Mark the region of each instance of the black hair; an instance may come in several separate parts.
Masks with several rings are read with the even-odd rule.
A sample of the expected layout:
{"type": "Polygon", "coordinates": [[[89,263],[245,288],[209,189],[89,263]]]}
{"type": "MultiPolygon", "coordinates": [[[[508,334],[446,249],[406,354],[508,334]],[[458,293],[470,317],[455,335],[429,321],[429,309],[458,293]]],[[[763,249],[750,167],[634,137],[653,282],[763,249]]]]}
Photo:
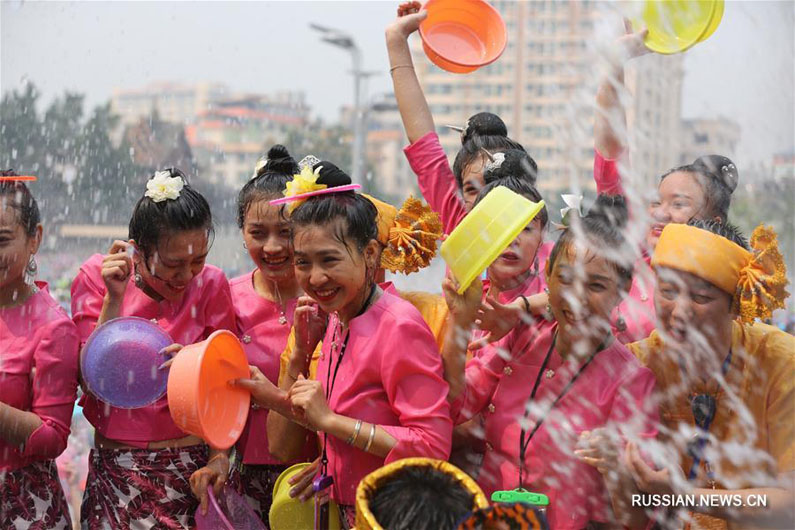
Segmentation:
{"type": "MultiPolygon", "coordinates": [[[[294,209],[291,214],[290,219],[293,226],[326,225],[337,220],[345,220],[343,232],[334,235],[349,251],[348,241],[352,241],[361,253],[370,241],[377,238],[377,225],[376,221],[378,212],[374,204],[365,197],[352,191],[346,191],[308,198],[294,209]]],[[[351,178],[331,162],[321,161],[314,165],[313,170],[319,170],[318,184],[326,184],[330,188],[351,184],[351,178]]]]}
{"type": "Polygon", "coordinates": [[[633,247],[625,236],[624,231],[628,218],[628,211],[624,196],[600,194],[587,214],[582,217],[576,216],[572,217],[571,226],[567,227],[553,247],[548,262],[549,271],[551,272],[560,253],[574,242],[578,236],[584,235],[610,264],[615,268],[627,290],[632,280],[635,252],[633,247]]]}
{"type": "Polygon", "coordinates": [[[750,247],[746,238],[738,227],[728,222],[723,223],[712,219],[700,220],[692,219],[687,224],[694,227],[708,231],[712,233],[723,237],[745,249],[750,251],[750,247]]]}
{"type": "MultiPolygon", "coordinates": [[[[27,237],[31,237],[35,235],[37,226],[41,223],[41,217],[38,205],[36,200],[24,182],[16,180],[4,180],[0,182],[0,204],[7,206],[17,211],[19,221],[27,237]],[[7,197],[11,197],[10,201],[7,197]]],[[[13,177],[18,176],[12,169],[0,171],[0,175],[4,177],[13,177]]]]}
{"type": "Polygon", "coordinates": [[[200,193],[190,186],[184,173],[176,168],[169,168],[163,171],[169,172],[170,176],[181,178],[184,184],[178,198],[156,202],[151,198],[144,195],[139,199],[134,208],[129,224],[128,230],[129,238],[133,239],[145,258],[148,258],[157,247],[163,235],[181,231],[201,229],[207,229],[209,235],[214,234],[210,207],[207,201],[200,193]]]}
{"type": "Polygon", "coordinates": [[[535,161],[527,152],[522,149],[508,149],[490,156],[494,159],[490,162],[487,162],[483,174],[486,185],[492,181],[511,176],[525,180],[534,186],[537,180],[538,168],[535,161]]]}
{"type": "Polygon", "coordinates": [[[704,192],[705,202],[705,211],[703,217],[708,218],[718,217],[722,222],[726,222],[733,192],[737,187],[739,176],[736,166],[729,158],[719,155],[707,155],[698,158],[693,163],[671,169],[661,177],[661,181],[671,174],[677,172],[686,172],[697,176],[704,192]]]}
{"type": "Polygon", "coordinates": [[[461,136],[462,147],[456,155],[452,168],[459,189],[463,189],[463,174],[465,169],[474,161],[484,156],[484,150],[490,153],[494,153],[512,149],[524,150],[523,145],[507,137],[507,127],[501,118],[495,114],[487,112],[480,112],[470,117],[466,127],[461,136]]]}
{"type": "Polygon", "coordinates": [[[391,530],[454,530],[459,522],[474,508],[474,495],[466,490],[456,478],[430,465],[407,466],[380,480],[369,499],[369,507],[375,518],[383,528],[391,530]]]}
{"type": "Polygon", "coordinates": [[[498,115],[488,112],[482,112],[472,115],[467,121],[467,125],[461,135],[461,141],[462,145],[471,139],[476,136],[496,136],[507,137],[507,127],[502,119],[498,115]]]}
{"type": "Polygon", "coordinates": [[[264,164],[258,166],[254,177],[246,183],[238,194],[237,208],[237,219],[239,228],[243,227],[246,213],[251,204],[256,201],[265,198],[280,197],[288,182],[299,172],[298,164],[283,145],[276,144],[268,150],[264,164]]]}
{"type": "MultiPolygon", "coordinates": [[[[542,201],[542,197],[538,191],[532,184],[525,180],[514,176],[507,176],[487,183],[480,191],[473,204],[476,205],[489,193],[497,187],[503,186],[516,193],[534,202],[538,202],[542,201]]],[[[545,205],[535,217],[540,220],[542,228],[546,227],[548,220],[548,212],[545,205]]]]}

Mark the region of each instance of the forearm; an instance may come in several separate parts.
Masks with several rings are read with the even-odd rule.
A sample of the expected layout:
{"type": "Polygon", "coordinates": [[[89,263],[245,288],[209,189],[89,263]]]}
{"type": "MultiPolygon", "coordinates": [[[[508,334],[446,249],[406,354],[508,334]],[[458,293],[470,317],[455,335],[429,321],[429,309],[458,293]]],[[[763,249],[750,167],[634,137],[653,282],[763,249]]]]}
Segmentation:
{"type": "Polygon", "coordinates": [[[716,495],[724,497],[731,497],[731,503],[728,499],[724,502],[697,502],[694,511],[743,525],[766,528],[795,528],[795,489],[771,488],[759,488],[735,490],[717,490],[705,488],[696,488],[692,492],[696,499],[716,495]],[[761,502],[764,497],[765,503],[761,502]]]}
{"type": "Polygon", "coordinates": [[[399,110],[409,142],[413,143],[426,134],[435,130],[433,119],[425,97],[413,66],[411,54],[406,36],[394,31],[386,30],[386,40],[394,91],[399,110]]]}
{"type": "Polygon", "coordinates": [[[396,444],[397,440],[379,426],[371,423],[362,422],[357,436],[355,435],[356,431],[356,426],[359,420],[352,418],[336,414],[331,414],[329,418],[322,426],[322,431],[346,442],[354,436],[352,445],[366,452],[380,457],[385,458],[396,444]],[[372,430],[373,436],[369,436],[372,430]]]}
{"type": "MultiPolygon", "coordinates": [[[[289,388],[296,381],[286,374],[280,385],[280,398],[275,407],[270,409],[267,420],[268,448],[271,454],[283,462],[293,461],[299,457],[306,440],[307,430],[293,420],[295,419],[288,397],[289,388]]],[[[288,374],[292,373],[288,369],[288,374]]]]}
{"type": "Polygon", "coordinates": [[[20,410],[5,403],[0,402],[0,437],[10,445],[19,446],[24,445],[30,437],[42,424],[41,418],[36,414],[32,412],[20,410]]]}
{"type": "Polygon", "coordinates": [[[109,294],[106,294],[103,300],[103,305],[97,322],[97,326],[105,322],[119,317],[121,313],[121,309],[122,299],[113,297],[109,294]]]}
{"type": "Polygon", "coordinates": [[[626,132],[626,121],[625,110],[620,100],[619,88],[624,86],[624,70],[622,65],[613,65],[608,75],[604,77],[598,88],[596,100],[596,108],[594,126],[594,146],[605,158],[614,159],[618,157],[624,149],[626,132]]]}
{"type": "Polygon", "coordinates": [[[448,401],[453,402],[464,390],[466,386],[466,378],[465,374],[466,362],[466,349],[470,335],[471,326],[465,326],[451,319],[448,325],[445,339],[441,350],[444,372],[444,376],[449,386],[448,401]]]}
{"type": "Polygon", "coordinates": [[[642,506],[632,507],[632,495],[639,493],[635,484],[628,471],[624,470],[611,471],[607,477],[603,475],[607,488],[613,513],[616,519],[623,527],[633,529],[641,529],[647,527],[648,519],[642,506]]]}

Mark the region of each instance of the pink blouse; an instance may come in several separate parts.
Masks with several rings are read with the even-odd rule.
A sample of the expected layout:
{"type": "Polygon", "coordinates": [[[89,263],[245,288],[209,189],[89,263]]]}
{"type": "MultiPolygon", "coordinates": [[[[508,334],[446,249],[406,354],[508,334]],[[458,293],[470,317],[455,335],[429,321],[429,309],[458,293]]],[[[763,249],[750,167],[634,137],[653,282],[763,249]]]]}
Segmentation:
{"type": "MultiPolygon", "coordinates": [[[[236,332],[244,347],[249,363],[258,367],[266,377],[274,383],[278,384],[281,354],[284,350],[292,326],[296,300],[292,299],[286,301],[284,313],[287,321],[283,325],[279,322],[281,311],[279,304],[265,299],[256,292],[253,282],[254,271],[230,280],[230,287],[237,325],[236,332]]],[[[252,408],[243,432],[236,446],[242,457],[244,464],[267,465],[284,464],[268,452],[267,430],[266,426],[268,409],[252,408]]]]}
{"type": "MultiPolygon", "coordinates": [[[[450,234],[465,216],[467,212],[459,195],[454,174],[451,169],[446,155],[435,132],[429,132],[412,144],[404,148],[404,153],[412,169],[417,176],[419,188],[433,210],[439,213],[445,233],[450,234]]],[[[504,293],[499,297],[501,302],[506,303],[514,300],[519,294],[530,295],[542,292],[546,285],[544,274],[544,267],[554,245],[554,242],[544,242],[538,249],[533,269],[538,271],[538,275],[531,275],[521,287],[513,291],[512,295],[504,293]]]]}
{"type": "Polygon", "coordinates": [[[74,403],[76,398],[78,363],[78,335],[75,326],[64,311],[50,295],[45,282],[37,282],[38,290],[22,305],[0,310],[0,401],[18,410],[34,412],[43,422],[29,437],[24,447],[14,446],[0,438],[0,471],[18,469],[38,460],[54,459],[66,449],[74,403]]]}
{"type": "MultiPolygon", "coordinates": [[[[547,417],[530,442],[525,457],[525,489],[548,495],[551,503],[547,513],[551,529],[581,529],[590,521],[608,521],[609,502],[602,479],[597,470],[579,461],[573,453],[580,433],[604,426],[618,430],[626,440],[656,436],[657,415],[650,396],[655,382],[653,374],[641,365],[622,343],[615,342],[597,355],[547,417]]],[[[466,388],[452,405],[454,419],[458,424],[481,412],[485,421],[486,452],[478,482],[489,497],[495,490],[510,490],[518,487],[518,470],[520,426],[533,385],[552,342],[557,323],[542,322],[532,327],[523,325],[516,328],[500,343],[507,355],[507,359],[493,346],[484,354],[469,361],[466,368],[466,388]]],[[[529,425],[534,425],[577,372],[584,361],[564,360],[553,350],[535,397],[529,418],[529,425]]]]}
{"type": "MultiPolygon", "coordinates": [[[[174,342],[185,345],[199,342],[218,329],[235,330],[235,321],[228,281],[221,270],[211,265],[205,265],[201,272],[192,280],[179,300],[174,302],[166,300],[155,301],[137,287],[131,277],[126,289],[119,316],[136,316],[152,320],[170,335],[174,342]]],[[[145,448],[149,442],[180,438],[186,435],[171,419],[166,396],[149,406],[131,410],[115,408],[86,393],[79,403],[84,409],[84,415],[100,434],[106,438],[134,447],[145,448]]],[[[101,274],[103,255],[95,254],[82,265],[71,287],[71,303],[73,320],[77,326],[81,343],[85,343],[95,327],[101,311],[106,290],[101,274]]]]}
{"type": "MultiPolygon", "coordinates": [[[[364,452],[331,435],[327,436],[328,472],[334,479],[332,497],[337,503],[354,505],[356,487],[363,477],[383,465],[406,457],[419,456],[447,460],[451,449],[452,423],[447,399],[448,387],[444,379],[441,358],[433,335],[417,309],[409,303],[385,291],[367,311],[350,322],[347,343],[329,399],[329,407],[336,413],[378,425],[398,441],[385,458],[364,452]]],[[[337,338],[339,348],[331,351],[339,321],[332,315],[324,338],[316,376],[328,392],[327,377],[332,378],[344,337],[337,338]]],[[[363,427],[359,437],[369,436],[363,427]]]]}
{"type": "MultiPolygon", "coordinates": [[[[656,282],[654,274],[649,265],[650,259],[647,255],[635,264],[632,284],[628,296],[618,307],[611,319],[616,337],[623,343],[627,344],[647,338],[656,327],[656,312],[653,298],[656,282]],[[625,330],[617,329],[615,324],[619,317],[623,317],[626,326],[625,330]]],[[[624,195],[617,159],[604,159],[599,151],[595,149],[594,162],[594,179],[596,183],[598,193],[617,195],[624,195]]]]}

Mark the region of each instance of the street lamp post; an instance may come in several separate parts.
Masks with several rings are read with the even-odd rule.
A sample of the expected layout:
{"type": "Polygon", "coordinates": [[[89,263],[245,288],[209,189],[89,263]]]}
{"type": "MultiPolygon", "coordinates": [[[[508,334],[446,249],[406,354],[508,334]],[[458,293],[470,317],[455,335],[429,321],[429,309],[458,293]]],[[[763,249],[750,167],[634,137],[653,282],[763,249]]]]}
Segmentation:
{"type": "Polygon", "coordinates": [[[373,73],[362,71],[362,57],[361,52],[351,35],[338,30],[315,24],[310,24],[310,28],[323,34],[321,40],[332,45],[349,51],[352,57],[354,82],[354,139],[352,147],[352,161],[351,176],[354,181],[362,180],[364,149],[364,112],[361,105],[362,93],[362,80],[373,73]]]}

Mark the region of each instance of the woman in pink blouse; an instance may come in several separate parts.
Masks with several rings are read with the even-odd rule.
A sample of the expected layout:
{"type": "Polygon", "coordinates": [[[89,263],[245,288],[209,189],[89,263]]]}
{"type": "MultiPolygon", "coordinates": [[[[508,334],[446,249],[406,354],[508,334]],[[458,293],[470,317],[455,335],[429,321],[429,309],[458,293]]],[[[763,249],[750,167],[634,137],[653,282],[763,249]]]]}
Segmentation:
{"type": "MultiPolygon", "coordinates": [[[[273,384],[278,383],[281,354],[285,348],[293,322],[297,299],[301,291],[294,274],[289,221],[284,207],[270,205],[268,201],[281,197],[286,184],[300,171],[298,165],[284,146],[276,145],[267,152],[267,158],[259,163],[255,175],[240,191],[238,199],[238,224],[242,231],[244,245],[257,268],[229,281],[237,325],[236,332],[242,343],[250,365],[256,366],[273,384]]],[[[275,481],[287,465],[269,453],[266,426],[268,410],[253,404],[244,431],[235,447],[237,452],[236,483],[262,521],[267,524],[275,481]]],[[[217,469],[205,468],[201,474],[204,478],[194,481],[194,493],[202,500],[202,509],[206,509],[207,483],[214,481],[219,474],[217,469]]]]}
{"type": "MultiPolygon", "coordinates": [[[[234,329],[234,316],[228,282],[222,271],[205,263],[212,235],[212,216],[206,199],[188,184],[184,175],[177,168],[157,172],[147,184],[147,190],[135,206],[129,225],[129,241],[114,241],[108,255],[94,255],[82,265],[71,288],[73,320],[77,325],[81,342],[85,342],[97,325],[120,316],[136,316],[152,320],[164,329],[176,343],[189,344],[201,341],[218,329],[234,329]]],[[[151,525],[163,528],[190,528],[198,502],[191,493],[189,479],[194,472],[206,465],[216,465],[222,472],[217,480],[223,484],[229,465],[225,454],[212,452],[208,463],[208,449],[201,439],[186,434],[172,421],[165,396],[152,405],[132,410],[117,409],[86,393],[81,401],[85,416],[95,428],[95,447],[89,457],[89,473],[81,513],[82,527],[91,529],[124,528],[151,525]]]]}
{"type": "MultiPolygon", "coordinates": [[[[498,116],[488,113],[480,113],[471,117],[462,136],[462,150],[457,154],[452,170],[436,133],[433,118],[415,72],[407,40],[427,14],[421,7],[419,2],[407,2],[400,5],[397,19],[386,30],[386,40],[395,95],[410,144],[404,151],[409,163],[416,174],[421,192],[433,209],[439,213],[446,233],[451,233],[475,203],[484,186],[511,177],[524,181],[535,190],[537,171],[536,163],[524,150],[521,145],[508,138],[506,126],[498,116]]],[[[544,224],[539,216],[519,235],[511,246],[487,270],[489,282],[485,287],[493,294],[488,305],[503,311],[497,317],[519,322],[523,310],[528,307],[523,298],[543,292],[546,286],[541,272],[552,248],[552,242],[544,242],[544,224]]]]}
{"type": "MultiPolygon", "coordinates": [[[[35,255],[42,240],[42,227],[37,202],[23,181],[0,181],[0,491],[0,528],[28,528],[33,526],[44,529],[68,528],[71,524],[67,503],[59,481],[54,459],[64,451],[70,430],[72,412],[76,396],[78,340],[76,328],[64,311],[50,295],[45,282],[32,282],[36,271],[35,255]]],[[[1,174],[6,177],[16,176],[11,172],[6,170],[1,174]]]]}
{"type": "Polygon", "coordinates": [[[549,496],[548,520],[552,529],[582,529],[592,522],[618,522],[635,528],[645,524],[644,514],[630,509],[627,489],[614,470],[592,467],[592,447],[607,444],[621,451],[625,441],[655,436],[656,415],[650,399],[655,379],[612,334],[608,316],[631,283],[631,259],[616,258],[629,250],[619,227],[610,220],[627,215],[621,212],[623,201],[601,197],[591,212],[565,231],[553,249],[546,269],[553,321],[516,327],[500,344],[467,362],[462,346],[454,339],[455,333],[466,333],[472,324],[479,304],[479,286],[470,287],[464,295],[457,295],[452,280],[446,280],[444,288],[455,324],[443,350],[454,420],[458,423],[481,412],[485,417],[486,453],[478,481],[486,493],[521,488],[549,496]]]}
{"type": "MultiPolygon", "coordinates": [[[[423,456],[445,459],[449,456],[452,425],[440,358],[435,338],[415,307],[395,295],[381,290],[374,281],[380,250],[377,240],[376,208],[367,198],[349,191],[309,198],[295,207],[291,214],[296,276],[302,288],[316,303],[314,310],[331,315],[324,336],[316,336],[314,342],[322,338],[323,344],[315,381],[299,376],[287,394],[261,376],[253,386],[253,397],[319,434],[323,445],[320,474],[332,477],[331,498],[340,505],[343,525],[348,528],[354,524],[355,488],[364,476],[386,463],[409,456],[423,456]]],[[[330,162],[319,162],[314,168],[320,172],[316,183],[331,188],[351,183],[350,178],[330,162]]]]}
{"type": "Polygon", "coordinates": [[[649,264],[659,235],[668,223],[686,223],[692,219],[726,221],[732,195],[738,181],[738,171],[731,159],[718,155],[701,156],[692,163],[668,170],[661,176],[656,190],[649,194],[640,180],[634,181],[642,188],[626,189],[620,173],[628,166],[628,154],[625,149],[626,119],[620,96],[624,81],[624,62],[651,52],[644,44],[645,30],[634,33],[628,26],[627,34],[617,40],[614,53],[610,54],[609,70],[598,88],[594,121],[594,178],[598,193],[625,195],[631,203],[635,226],[640,228],[635,235],[641,243],[643,254],[636,264],[633,283],[628,296],[617,308],[613,316],[617,338],[626,344],[647,338],[656,324],[653,296],[656,280],[649,264]]]}

